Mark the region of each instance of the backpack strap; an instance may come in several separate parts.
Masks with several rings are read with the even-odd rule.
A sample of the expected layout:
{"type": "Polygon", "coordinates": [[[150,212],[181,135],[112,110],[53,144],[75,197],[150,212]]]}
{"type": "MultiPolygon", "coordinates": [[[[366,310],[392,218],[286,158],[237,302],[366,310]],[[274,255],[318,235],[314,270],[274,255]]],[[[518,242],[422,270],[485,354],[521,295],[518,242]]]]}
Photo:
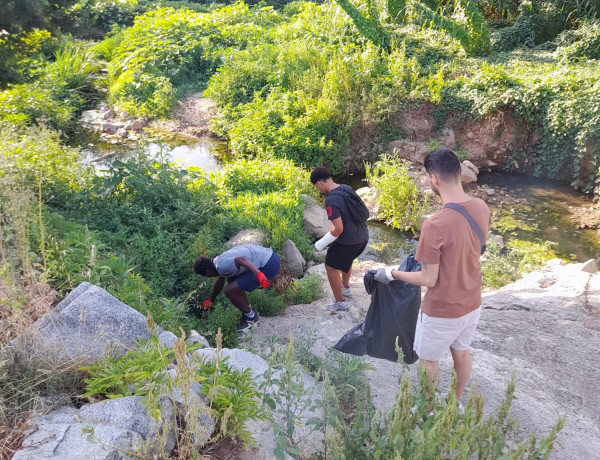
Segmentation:
{"type": "Polygon", "coordinates": [[[481,248],[481,254],[484,254],[486,247],[484,236],[482,231],[480,227],[472,216],[468,212],[464,207],[456,203],[448,203],[442,207],[445,208],[449,208],[454,210],[458,212],[463,215],[470,225],[473,230],[476,234],[480,242],[481,248]]]}

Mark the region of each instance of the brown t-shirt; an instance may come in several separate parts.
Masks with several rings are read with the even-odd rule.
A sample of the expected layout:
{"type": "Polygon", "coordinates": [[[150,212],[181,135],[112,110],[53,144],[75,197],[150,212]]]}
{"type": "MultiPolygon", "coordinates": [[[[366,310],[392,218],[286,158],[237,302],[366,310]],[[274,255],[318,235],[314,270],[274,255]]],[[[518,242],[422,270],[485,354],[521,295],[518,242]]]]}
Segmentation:
{"type": "MultiPolygon", "coordinates": [[[[480,266],[481,244],[476,234],[463,215],[452,209],[447,208],[441,210],[424,222],[415,258],[423,264],[440,264],[437,284],[427,290],[421,305],[421,310],[431,317],[457,318],[477,309],[481,302],[481,270],[480,266]]],[[[457,203],[463,206],[479,225],[486,239],[490,224],[490,211],[485,202],[477,198],[473,198],[465,202],[457,203]]]]}

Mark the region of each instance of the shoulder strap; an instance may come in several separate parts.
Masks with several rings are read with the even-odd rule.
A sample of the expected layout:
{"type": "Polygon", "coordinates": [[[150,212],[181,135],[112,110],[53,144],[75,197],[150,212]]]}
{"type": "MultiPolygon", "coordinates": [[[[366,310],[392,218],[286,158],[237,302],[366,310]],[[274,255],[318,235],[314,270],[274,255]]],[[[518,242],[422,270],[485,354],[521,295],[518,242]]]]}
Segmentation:
{"type": "Polygon", "coordinates": [[[482,231],[480,227],[472,216],[468,212],[464,207],[456,203],[448,203],[442,207],[445,208],[449,208],[454,210],[458,212],[464,216],[476,234],[480,242],[481,248],[481,254],[485,253],[486,247],[484,236],[482,231]]]}

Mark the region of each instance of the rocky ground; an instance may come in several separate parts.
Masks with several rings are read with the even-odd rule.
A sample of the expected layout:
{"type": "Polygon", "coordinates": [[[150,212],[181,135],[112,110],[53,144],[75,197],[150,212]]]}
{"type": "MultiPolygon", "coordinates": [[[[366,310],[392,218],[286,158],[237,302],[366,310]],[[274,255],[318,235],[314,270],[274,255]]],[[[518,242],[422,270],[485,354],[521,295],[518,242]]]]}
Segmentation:
{"type": "MultiPolygon", "coordinates": [[[[476,384],[485,399],[487,412],[499,406],[503,399],[507,384],[513,374],[516,378],[516,398],[512,406],[511,416],[519,420],[523,432],[528,434],[536,430],[540,436],[545,435],[560,416],[567,414],[566,424],[558,438],[559,444],[550,459],[596,459],[600,450],[600,395],[597,391],[597,383],[600,378],[597,350],[600,345],[600,275],[582,271],[583,264],[561,265],[557,263],[499,290],[484,293],[481,321],[472,347],[473,363],[471,385],[476,384]]],[[[284,339],[291,333],[298,337],[313,329],[316,334],[312,352],[322,356],[350,329],[364,319],[370,300],[361,282],[365,272],[376,264],[368,261],[355,264],[351,284],[354,293],[349,312],[331,313],[325,309],[331,294],[326,289],[326,296],[308,305],[290,306],[278,317],[262,318],[256,334],[265,340],[275,334],[284,339]]],[[[375,405],[381,410],[388,410],[394,402],[401,365],[367,357],[367,361],[376,369],[368,373],[375,405]]],[[[443,390],[449,387],[452,369],[451,357],[447,355],[440,363],[440,385],[443,390]]],[[[416,364],[410,366],[411,373],[416,375],[416,364]]]]}

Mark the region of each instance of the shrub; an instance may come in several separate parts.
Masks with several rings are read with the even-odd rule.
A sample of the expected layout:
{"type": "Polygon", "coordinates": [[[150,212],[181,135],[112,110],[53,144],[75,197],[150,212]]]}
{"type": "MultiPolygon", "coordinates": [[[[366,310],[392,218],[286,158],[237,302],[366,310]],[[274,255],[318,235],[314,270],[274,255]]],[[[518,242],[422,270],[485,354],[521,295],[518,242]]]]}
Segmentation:
{"type": "MultiPolygon", "coordinates": [[[[278,290],[256,290],[248,294],[249,301],[263,316],[275,316],[287,306],[301,304],[308,304],[319,298],[322,294],[322,279],[318,274],[312,274],[298,280],[293,280],[283,287],[279,287],[280,284],[276,279],[275,284],[278,290]]],[[[281,277],[286,275],[279,275],[281,277]]]]}
{"type": "Polygon", "coordinates": [[[303,202],[300,197],[301,192],[314,193],[310,184],[308,171],[297,167],[290,161],[269,157],[264,157],[246,160],[242,159],[226,164],[222,170],[211,174],[211,178],[217,187],[223,204],[232,220],[236,222],[238,227],[256,226],[266,231],[269,235],[271,243],[275,249],[281,248],[287,239],[291,239],[303,254],[312,252],[303,227],[303,202]]]}
{"type": "Polygon", "coordinates": [[[518,431],[518,423],[509,417],[510,406],[514,397],[514,379],[509,383],[503,404],[487,417],[483,415],[484,400],[477,390],[470,392],[464,418],[457,415],[458,402],[455,393],[451,391],[446,400],[440,397],[441,402],[435,403],[424,368],[419,371],[419,383],[414,389],[408,372],[404,371],[399,379],[400,389],[394,407],[380,418],[372,405],[362,406],[363,411],[347,423],[339,413],[329,436],[326,436],[327,451],[331,458],[361,459],[380,458],[421,458],[425,459],[442,458],[468,458],[473,455],[483,458],[537,458],[548,455],[552,451],[557,434],[564,427],[565,417],[559,419],[546,438],[538,440],[535,433],[525,438],[518,431]]]}
{"type": "Polygon", "coordinates": [[[483,287],[495,289],[513,282],[528,273],[537,270],[550,260],[559,256],[551,249],[552,243],[547,241],[537,242],[510,240],[504,248],[495,243],[491,242],[487,245],[487,249],[482,259],[481,266],[483,287]]]}
{"type": "Polygon", "coordinates": [[[366,164],[366,176],[368,183],[377,190],[376,200],[379,217],[392,227],[404,230],[413,229],[417,227],[419,219],[427,203],[427,198],[421,198],[414,178],[409,175],[408,165],[402,160],[385,154],[375,165],[366,164]]]}
{"type": "Polygon", "coordinates": [[[557,55],[565,57],[570,60],[574,60],[586,58],[591,59],[600,59],[600,21],[593,21],[588,23],[583,23],[578,29],[564,32],[557,37],[556,42],[558,46],[557,55]]]}

